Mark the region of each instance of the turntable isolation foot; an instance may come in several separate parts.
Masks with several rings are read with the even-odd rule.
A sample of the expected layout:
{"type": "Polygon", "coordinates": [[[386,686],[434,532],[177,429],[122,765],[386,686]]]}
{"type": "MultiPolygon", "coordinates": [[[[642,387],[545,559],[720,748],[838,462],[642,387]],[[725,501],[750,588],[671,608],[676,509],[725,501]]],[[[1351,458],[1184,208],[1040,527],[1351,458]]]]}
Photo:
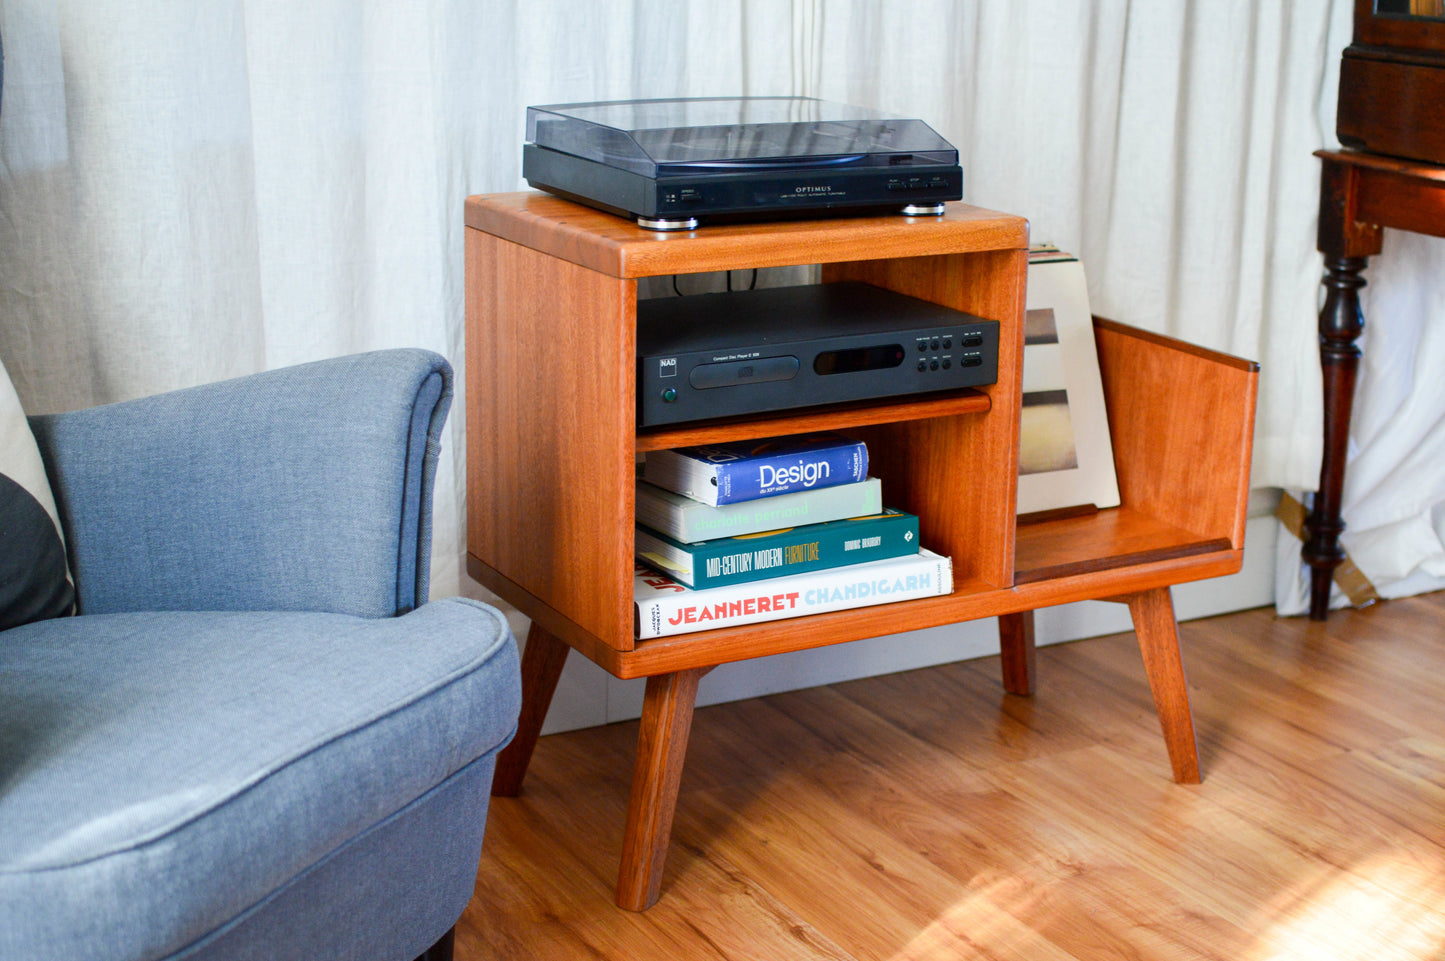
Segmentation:
{"type": "Polygon", "coordinates": [[[657,231],[679,231],[696,229],[699,225],[699,220],[695,217],[689,217],[673,219],[663,218],[653,218],[638,216],[635,220],[639,226],[645,229],[657,231]]]}

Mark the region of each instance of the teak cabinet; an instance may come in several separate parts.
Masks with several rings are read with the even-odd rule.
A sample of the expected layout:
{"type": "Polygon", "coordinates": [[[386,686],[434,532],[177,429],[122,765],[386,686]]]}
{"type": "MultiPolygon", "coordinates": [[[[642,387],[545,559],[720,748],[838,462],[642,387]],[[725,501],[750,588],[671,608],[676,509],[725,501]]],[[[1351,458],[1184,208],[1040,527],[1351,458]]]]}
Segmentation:
{"type": "Polygon", "coordinates": [[[468,572],[533,620],[523,662],[524,704],[519,734],[499,761],[494,794],[517,794],[566,655],[574,648],[620,678],[648,677],[618,890],[619,905],[641,911],[657,898],[698,679],[717,664],[990,616],[1000,616],[1005,688],[1015,694],[1032,692],[1033,609],[1085,599],[1114,599],[1130,605],[1176,780],[1199,781],[1197,758],[1169,585],[1238,571],[1242,555],[1257,373],[1256,365],[1101,319],[1096,332],[1123,504],[1120,508],[1016,520],[1015,503],[1028,225],[1024,219],[955,203],[940,217],[886,216],[715,226],[677,235],[647,232],[619,218],[540,193],[473,196],[466,204],[468,572]],[[632,594],[634,470],[637,452],[822,429],[842,429],[868,442],[871,474],[882,479],[885,503],[919,515],[923,546],[953,559],[954,588],[945,596],[648,640],[634,641],[632,594]],[[861,280],[1000,322],[998,381],[991,386],[921,399],[888,400],[650,430],[636,427],[635,322],[639,278],[785,265],[821,265],[822,281],[861,280]]]}

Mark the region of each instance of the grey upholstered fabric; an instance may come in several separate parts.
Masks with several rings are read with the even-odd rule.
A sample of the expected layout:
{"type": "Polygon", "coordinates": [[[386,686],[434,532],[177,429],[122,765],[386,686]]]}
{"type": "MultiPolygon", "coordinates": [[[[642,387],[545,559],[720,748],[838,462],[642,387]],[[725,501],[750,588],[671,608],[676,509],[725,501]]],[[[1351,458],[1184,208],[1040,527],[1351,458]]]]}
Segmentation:
{"type": "Polygon", "coordinates": [[[277,945],[285,945],[286,957],[301,959],[351,958],[368,960],[415,959],[460,917],[474,890],[495,761],[495,752],[468,766],[391,818],[367,830],[224,927],[163,961],[278,961],[277,945]]]}
{"type": "Polygon", "coordinates": [[[450,371],[442,357],[422,350],[394,350],[334,359],[77,412],[30,419],[48,468],[65,532],[81,613],[151,610],[322,610],[380,617],[415,606],[426,594],[430,538],[430,504],[437,449],[432,427],[445,419],[451,395],[450,371]]]}
{"type": "Polygon", "coordinates": [[[163,957],[222,926],[362,832],[400,810],[508,739],[518,716],[517,691],[494,680],[515,673],[516,647],[500,613],[472,602],[447,599],[397,618],[365,619],[326,613],[175,612],[92,615],[38,622],[7,631],[0,647],[0,753],[6,760],[0,812],[6,843],[0,851],[0,958],[34,956],[22,948],[44,943],[65,959],[163,957]]]}
{"type": "Polygon", "coordinates": [[[496,753],[512,736],[520,706],[519,657],[506,621],[494,608],[460,598],[425,603],[432,477],[453,374],[443,358],[423,351],[391,351],[334,360],[88,411],[33,419],[72,554],[82,613],[0,631],[0,958],[143,961],[177,958],[407,961],[435,942],[459,917],[473,886],[496,753]]]}

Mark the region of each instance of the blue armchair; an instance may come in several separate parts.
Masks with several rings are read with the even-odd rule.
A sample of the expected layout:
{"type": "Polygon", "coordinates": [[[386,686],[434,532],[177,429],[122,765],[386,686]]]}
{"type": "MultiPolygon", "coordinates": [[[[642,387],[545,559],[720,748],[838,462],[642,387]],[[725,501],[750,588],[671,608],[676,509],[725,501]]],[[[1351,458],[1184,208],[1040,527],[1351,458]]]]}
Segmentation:
{"type": "Polygon", "coordinates": [[[78,616],[39,621],[0,632],[0,959],[407,959],[450,955],[451,932],[473,890],[496,753],[512,736],[520,706],[516,646],[504,618],[490,606],[455,598],[427,603],[431,498],[440,431],[450,403],[452,372],[443,359],[426,351],[398,350],[357,355],[32,421],[59,509],[78,598],[78,616]]]}

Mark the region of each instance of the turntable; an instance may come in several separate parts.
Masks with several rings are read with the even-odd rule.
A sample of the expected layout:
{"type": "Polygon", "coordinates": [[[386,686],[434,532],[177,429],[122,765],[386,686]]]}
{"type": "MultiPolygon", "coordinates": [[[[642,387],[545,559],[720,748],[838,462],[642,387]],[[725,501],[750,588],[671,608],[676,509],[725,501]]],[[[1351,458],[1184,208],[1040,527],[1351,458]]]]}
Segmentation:
{"type": "Polygon", "coordinates": [[[531,186],[626,217],[654,230],[691,230],[701,223],[818,215],[891,208],[907,215],[941,215],[945,202],[962,198],[962,174],[956,149],[922,121],[818,99],[795,97],[751,97],[601,102],[528,107],[522,174],[531,186]]]}

